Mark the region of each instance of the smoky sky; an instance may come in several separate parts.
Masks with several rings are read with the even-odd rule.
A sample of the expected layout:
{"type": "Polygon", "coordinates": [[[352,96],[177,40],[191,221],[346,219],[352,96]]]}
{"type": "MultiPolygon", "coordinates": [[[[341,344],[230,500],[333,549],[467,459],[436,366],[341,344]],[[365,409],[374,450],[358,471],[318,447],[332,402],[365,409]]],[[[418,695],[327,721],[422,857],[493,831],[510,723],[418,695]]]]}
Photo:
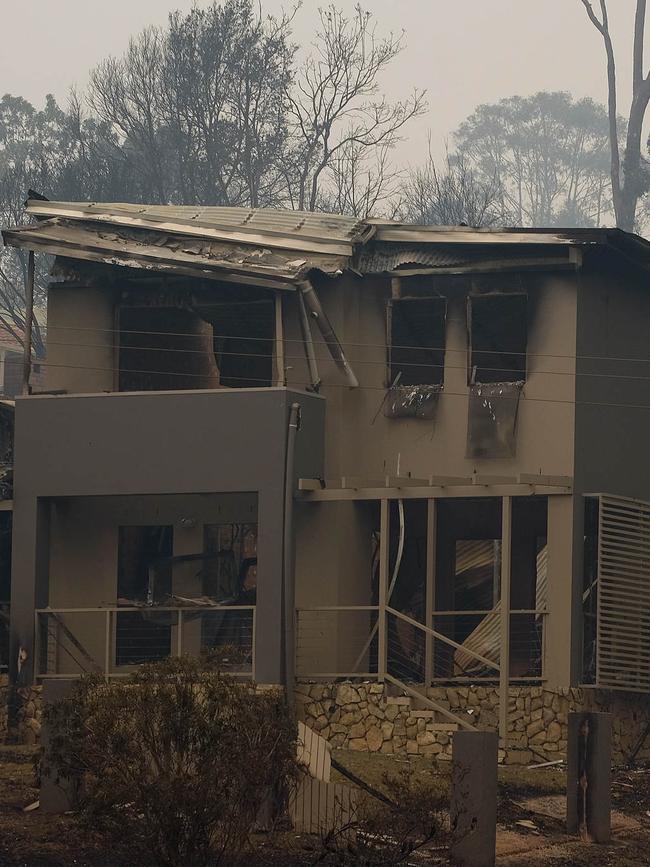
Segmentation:
{"type": "MultiPolygon", "coordinates": [[[[601,37],[587,20],[581,0],[367,0],[361,5],[373,14],[379,33],[404,31],[405,49],[382,81],[382,88],[391,99],[406,95],[415,87],[427,88],[429,107],[425,116],[412,123],[400,148],[402,162],[414,164],[424,157],[430,135],[434,152],[441,154],[454,129],[477,105],[516,94],[525,95],[542,90],[570,90],[576,97],[589,96],[604,102],[607,94],[601,37]]],[[[48,91],[64,102],[71,85],[83,90],[90,69],[106,55],[122,53],[131,35],[150,24],[163,24],[172,9],[190,10],[192,0],[26,0],[19,4],[1,0],[3,44],[0,54],[0,93],[11,92],[40,105],[48,91]]],[[[610,0],[611,26],[618,54],[620,110],[625,115],[631,80],[631,40],[635,0],[610,0]]],[[[294,20],[294,38],[298,44],[308,45],[317,27],[319,2],[304,0],[294,20]]],[[[264,10],[275,15],[292,6],[291,0],[261,0],[264,10]]],[[[357,0],[337,0],[337,5],[352,12],[357,0]]]]}

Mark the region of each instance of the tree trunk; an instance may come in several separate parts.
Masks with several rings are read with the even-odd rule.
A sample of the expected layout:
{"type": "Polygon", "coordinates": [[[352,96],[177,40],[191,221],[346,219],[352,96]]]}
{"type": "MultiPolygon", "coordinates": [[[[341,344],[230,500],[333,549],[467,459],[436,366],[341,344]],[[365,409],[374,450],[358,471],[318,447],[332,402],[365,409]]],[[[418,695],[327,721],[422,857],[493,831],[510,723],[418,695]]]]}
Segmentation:
{"type": "Polygon", "coordinates": [[[626,145],[626,151],[623,166],[623,183],[620,196],[619,208],[617,212],[617,223],[618,227],[627,231],[634,231],[635,220],[638,201],[643,192],[641,173],[641,145],[644,119],[650,97],[650,92],[647,81],[642,81],[634,95],[631,107],[626,145]]]}

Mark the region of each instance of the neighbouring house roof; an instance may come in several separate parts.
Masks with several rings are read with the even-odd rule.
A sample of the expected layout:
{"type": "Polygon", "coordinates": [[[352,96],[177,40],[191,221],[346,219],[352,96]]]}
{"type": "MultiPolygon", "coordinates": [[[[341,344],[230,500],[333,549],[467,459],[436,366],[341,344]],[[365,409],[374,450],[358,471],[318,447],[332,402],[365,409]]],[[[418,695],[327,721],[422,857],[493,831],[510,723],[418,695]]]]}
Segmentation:
{"type": "Polygon", "coordinates": [[[383,220],[364,220],[338,215],[271,209],[59,202],[29,200],[26,212],[37,220],[34,225],[3,230],[5,244],[71,258],[291,290],[313,270],[334,276],[349,268],[359,273],[405,273],[405,269],[435,271],[440,269],[471,268],[499,258],[494,252],[504,244],[534,266],[553,253],[556,264],[575,262],[570,251],[599,247],[607,249],[645,269],[650,267],[650,241],[616,229],[476,229],[468,227],[418,226],[383,220]]]}

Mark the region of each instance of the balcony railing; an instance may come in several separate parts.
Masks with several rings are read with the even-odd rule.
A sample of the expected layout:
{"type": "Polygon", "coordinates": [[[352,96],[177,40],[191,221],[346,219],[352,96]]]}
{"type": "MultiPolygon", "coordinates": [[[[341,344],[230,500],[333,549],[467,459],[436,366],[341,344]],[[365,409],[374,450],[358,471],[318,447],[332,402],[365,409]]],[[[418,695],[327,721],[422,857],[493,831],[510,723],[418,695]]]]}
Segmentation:
{"type": "Polygon", "coordinates": [[[36,611],[35,673],[37,678],[73,678],[97,672],[108,679],[128,676],[143,663],[159,661],[171,657],[208,655],[225,673],[255,679],[255,606],[215,606],[202,605],[181,607],[143,607],[47,608],[36,611]]]}
{"type": "MultiPolygon", "coordinates": [[[[383,613],[378,606],[322,606],[298,609],[297,616],[296,672],[298,677],[307,679],[344,677],[366,679],[390,676],[404,682],[429,686],[466,683],[499,683],[500,675],[502,616],[498,606],[494,610],[433,612],[431,628],[387,605],[383,613]]],[[[544,680],[544,637],[547,612],[543,610],[511,610],[509,616],[509,682],[514,683],[538,683],[544,680]]]]}

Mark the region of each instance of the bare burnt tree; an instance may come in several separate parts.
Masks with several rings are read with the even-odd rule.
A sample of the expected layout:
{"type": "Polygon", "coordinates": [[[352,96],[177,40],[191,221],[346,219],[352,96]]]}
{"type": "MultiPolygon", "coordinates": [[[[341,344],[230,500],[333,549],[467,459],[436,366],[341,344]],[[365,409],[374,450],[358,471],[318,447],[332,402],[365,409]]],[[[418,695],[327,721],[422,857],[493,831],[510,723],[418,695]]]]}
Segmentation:
{"type": "Polygon", "coordinates": [[[107,59],[96,68],[91,76],[90,103],[101,119],[111,125],[121,140],[122,157],[128,164],[132,182],[130,197],[147,201],[256,206],[279,204],[284,192],[284,154],[288,132],[286,94],[290,83],[293,49],[289,42],[291,16],[264,16],[251,0],[226,0],[203,9],[194,8],[187,14],[173,12],[165,29],[149,28],[132,40],[124,57],[107,59]]]}
{"type": "MultiPolygon", "coordinates": [[[[10,227],[23,224],[27,221],[24,205],[28,190],[32,188],[50,197],[65,200],[102,199],[112,201],[121,197],[130,186],[130,180],[123,172],[124,162],[118,142],[109,127],[96,118],[87,116],[76,93],[72,92],[67,108],[60,107],[52,96],[47,96],[44,109],[37,109],[24,99],[7,95],[0,99],[0,224],[10,227]]],[[[22,345],[25,326],[25,304],[24,290],[27,268],[27,254],[19,250],[0,248],[0,327],[22,345]]],[[[35,299],[37,310],[44,308],[49,257],[37,255],[35,281],[35,299]]],[[[39,322],[35,317],[32,331],[34,352],[39,357],[44,354],[44,337],[39,322]]]]}
{"type": "Polygon", "coordinates": [[[606,58],[607,72],[609,129],[611,161],[611,176],[613,203],[618,227],[631,232],[634,228],[639,200],[648,190],[648,178],[641,152],[641,142],[643,125],[650,98],[650,73],[644,74],[644,48],[646,13],[646,0],[637,0],[635,13],[632,63],[633,67],[632,94],[624,150],[622,154],[619,130],[617,100],[617,79],[616,58],[610,29],[607,0],[599,0],[600,14],[596,13],[590,0],[580,0],[585,8],[590,21],[602,36],[606,58]]]}
{"type": "Polygon", "coordinates": [[[172,14],[165,39],[162,75],[165,121],[178,155],[179,194],[182,201],[215,204],[260,206],[278,204],[282,197],[283,176],[282,159],[287,140],[286,93],[290,83],[293,49],[289,43],[290,15],[274,18],[256,11],[251,0],[229,0],[223,5],[214,4],[205,10],[194,8],[188,15],[172,14]]]}
{"type": "Polygon", "coordinates": [[[316,210],[345,214],[363,219],[371,216],[389,218],[394,218],[399,210],[401,190],[405,172],[396,168],[391,160],[393,144],[390,140],[375,148],[369,149],[351,140],[335,154],[326,172],[326,181],[320,189],[316,210]]]}
{"type": "Polygon", "coordinates": [[[171,186],[163,130],[162,94],[161,90],[164,35],[159,28],[150,27],[130,40],[128,49],[123,58],[110,57],[100,63],[91,73],[89,95],[89,102],[101,120],[110,125],[121,136],[123,158],[131,163],[133,170],[132,176],[142,187],[142,197],[165,203],[169,200],[171,186]]]}
{"type": "MultiPolygon", "coordinates": [[[[44,108],[39,111],[23,98],[6,95],[0,99],[0,225],[11,227],[25,222],[24,203],[28,187],[47,190],[55,187],[70,150],[66,115],[59,107],[53,97],[48,96],[44,108]]],[[[0,247],[0,329],[22,346],[25,330],[25,283],[27,275],[27,254],[21,251],[0,247]]],[[[40,261],[36,274],[35,297],[37,307],[44,304],[47,262],[40,261]]],[[[38,321],[34,316],[32,335],[34,353],[40,357],[44,352],[43,335],[38,321]]]]}
{"type": "Polygon", "coordinates": [[[291,203],[300,210],[316,210],[328,172],[341,156],[353,149],[357,154],[397,143],[402,130],[409,121],[423,112],[425,105],[424,92],[416,89],[409,98],[392,104],[379,94],[379,82],[382,75],[403,49],[403,38],[390,35],[385,38],[378,38],[370,13],[357,6],[354,15],[350,18],[332,5],[319,11],[321,26],[315,37],[312,54],[306,60],[288,94],[294,141],[294,159],[291,172],[287,172],[288,191],[291,203]]]}
{"type": "Polygon", "coordinates": [[[463,154],[447,155],[443,166],[439,169],[430,151],[428,159],[424,166],[411,171],[403,187],[402,200],[402,209],[405,219],[412,223],[438,225],[465,225],[477,227],[512,224],[512,216],[504,208],[501,186],[498,176],[484,178],[471,168],[463,154]]]}

